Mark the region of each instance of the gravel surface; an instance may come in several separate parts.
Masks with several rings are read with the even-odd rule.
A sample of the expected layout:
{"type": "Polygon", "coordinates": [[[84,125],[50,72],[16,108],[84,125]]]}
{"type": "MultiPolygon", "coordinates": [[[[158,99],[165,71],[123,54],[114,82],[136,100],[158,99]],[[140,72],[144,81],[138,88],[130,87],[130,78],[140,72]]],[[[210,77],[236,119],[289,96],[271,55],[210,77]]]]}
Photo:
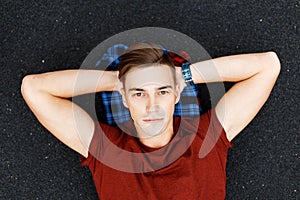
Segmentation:
{"type": "Polygon", "coordinates": [[[300,16],[300,2],[295,0],[262,1],[256,0],[235,0],[221,1],[217,0],[165,1],[82,1],[18,1],[0,0],[1,23],[0,28],[1,69],[0,88],[1,127],[0,138],[0,199],[98,199],[90,172],[79,164],[79,155],[54,138],[36,119],[21,97],[20,90],[21,80],[25,75],[57,70],[78,68],[84,59],[95,46],[109,37],[126,30],[141,27],[162,27],[172,29],[188,35],[204,47],[212,57],[251,52],[276,51],[281,61],[282,67],[281,73],[268,101],[256,117],[234,141],[234,147],[229,151],[227,170],[227,199],[300,199],[300,184],[299,165],[300,161],[299,142],[299,116],[300,16]]]}

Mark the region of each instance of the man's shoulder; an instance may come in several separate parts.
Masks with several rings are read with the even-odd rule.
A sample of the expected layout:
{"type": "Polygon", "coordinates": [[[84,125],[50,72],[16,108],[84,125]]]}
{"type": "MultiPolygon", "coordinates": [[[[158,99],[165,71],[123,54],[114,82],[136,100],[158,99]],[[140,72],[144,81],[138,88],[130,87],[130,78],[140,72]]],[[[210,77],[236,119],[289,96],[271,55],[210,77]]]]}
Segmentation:
{"type": "Polygon", "coordinates": [[[178,116],[174,117],[174,122],[173,126],[174,130],[175,133],[180,132],[185,135],[194,134],[201,135],[203,138],[206,131],[209,126],[210,122],[209,117],[210,119],[210,111],[211,113],[210,109],[209,111],[200,115],[196,116],[178,116]]]}
{"type": "Polygon", "coordinates": [[[131,135],[135,135],[136,133],[136,131],[134,125],[132,121],[128,121],[123,123],[111,125],[111,124],[104,123],[100,121],[95,121],[95,126],[94,137],[98,138],[99,140],[99,136],[101,138],[104,136],[113,141],[119,138],[124,135],[126,135],[129,133],[131,135]],[[123,134],[126,133],[128,133],[127,134],[123,134]]]}
{"type": "Polygon", "coordinates": [[[186,116],[178,116],[174,117],[174,124],[179,124],[177,123],[185,124],[189,124],[196,125],[196,126],[200,125],[204,126],[205,125],[209,125],[210,120],[214,120],[215,114],[214,110],[210,109],[204,113],[198,114],[200,115],[186,116]]]}
{"type": "Polygon", "coordinates": [[[118,131],[123,130],[127,130],[127,129],[131,130],[131,129],[134,125],[132,121],[133,120],[130,120],[123,123],[111,124],[110,124],[99,121],[93,121],[95,122],[95,126],[97,126],[103,130],[114,130],[118,131]]]}

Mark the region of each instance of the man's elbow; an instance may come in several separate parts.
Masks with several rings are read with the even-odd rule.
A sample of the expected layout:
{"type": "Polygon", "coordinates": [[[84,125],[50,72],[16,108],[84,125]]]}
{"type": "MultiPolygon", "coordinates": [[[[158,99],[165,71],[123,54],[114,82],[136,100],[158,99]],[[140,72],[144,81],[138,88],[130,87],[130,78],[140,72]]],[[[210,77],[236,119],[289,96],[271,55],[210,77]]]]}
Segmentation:
{"type": "Polygon", "coordinates": [[[37,82],[37,78],[36,75],[27,75],[22,79],[21,88],[21,93],[24,98],[28,98],[34,93],[35,89],[38,84],[37,82]]]}
{"type": "Polygon", "coordinates": [[[270,52],[266,52],[266,61],[267,65],[266,67],[270,73],[277,77],[279,75],[281,68],[281,64],[278,56],[276,52],[272,51],[268,51],[270,52]]]}

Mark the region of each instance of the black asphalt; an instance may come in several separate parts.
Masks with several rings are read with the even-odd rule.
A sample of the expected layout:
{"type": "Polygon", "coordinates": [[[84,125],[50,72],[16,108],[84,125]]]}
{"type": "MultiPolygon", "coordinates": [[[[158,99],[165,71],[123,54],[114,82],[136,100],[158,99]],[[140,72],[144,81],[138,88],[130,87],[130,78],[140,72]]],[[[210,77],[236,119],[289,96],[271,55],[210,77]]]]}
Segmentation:
{"type": "Polygon", "coordinates": [[[263,1],[257,0],[223,0],[159,1],[82,1],[24,1],[0,0],[0,9],[1,74],[0,83],[1,108],[0,155],[0,199],[98,199],[90,173],[87,169],[80,166],[78,154],[68,148],[56,139],[38,122],[21,97],[20,88],[22,77],[28,74],[58,70],[78,68],[89,52],[98,44],[109,37],[126,30],[141,27],[162,27],[172,29],[186,34],[202,45],[212,57],[251,52],[276,51],[282,63],[281,73],[268,101],[248,127],[234,140],[234,147],[229,151],[227,170],[227,199],[300,199],[300,190],[299,113],[300,19],[300,2],[296,0],[263,1]]]}

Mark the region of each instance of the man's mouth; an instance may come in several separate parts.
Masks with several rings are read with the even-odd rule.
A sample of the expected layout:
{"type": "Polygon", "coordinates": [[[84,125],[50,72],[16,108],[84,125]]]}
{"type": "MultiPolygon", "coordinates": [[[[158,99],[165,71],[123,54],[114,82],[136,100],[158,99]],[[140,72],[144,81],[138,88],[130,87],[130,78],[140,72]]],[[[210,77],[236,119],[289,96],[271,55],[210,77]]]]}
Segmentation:
{"type": "Polygon", "coordinates": [[[160,122],[164,119],[162,118],[147,118],[142,120],[147,123],[157,122],[160,122]]]}

